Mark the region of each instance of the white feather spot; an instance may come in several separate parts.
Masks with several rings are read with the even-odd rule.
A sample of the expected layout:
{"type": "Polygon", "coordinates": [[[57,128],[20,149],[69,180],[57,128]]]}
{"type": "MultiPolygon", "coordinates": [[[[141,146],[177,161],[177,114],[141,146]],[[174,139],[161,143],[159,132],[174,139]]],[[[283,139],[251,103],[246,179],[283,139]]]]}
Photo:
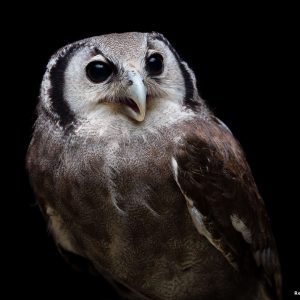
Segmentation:
{"type": "Polygon", "coordinates": [[[206,217],[203,215],[201,213],[194,205],[194,204],[193,200],[186,195],[182,189],[179,183],[178,178],[178,164],[175,158],[173,157],[172,156],[171,163],[176,182],[186,200],[188,209],[191,216],[193,222],[199,234],[203,235],[216,249],[222,253],[227,260],[233,267],[234,269],[238,270],[238,266],[237,265],[233,260],[231,253],[225,253],[222,248],[220,244],[219,245],[218,240],[214,239],[210,232],[207,229],[204,222],[206,217]]]}
{"type": "Polygon", "coordinates": [[[197,210],[194,206],[193,200],[188,197],[183,191],[178,181],[178,164],[175,158],[173,157],[172,156],[171,162],[175,179],[179,187],[187,202],[187,205],[194,224],[197,230],[200,234],[204,236],[214,245],[211,235],[207,229],[206,228],[203,221],[205,217],[197,210]]]}
{"type": "Polygon", "coordinates": [[[218,121],[221,127],[223,128],[232,134],[231,130],[230,130],[226,124],[218,118],[216,116],[216,118],[218,121]]]}
{"type": "Polygon", "coordinates": [[[171,159],[171,163],[173,171],[175,178],[176,181],[179,186],[178,179],[178,165],[176,160],[173,156],[171,159]]]}
{"type": "Polygon", "coordinates": [[[179,187],[181,192],[184,196],[187,202],[188,206],[193,207],[194,204],[192,200],[185,194],[180,185],[178,179],[178,164],[175,158],[173,156],[171,159],[171,163],[175,179],[176,182],[178,186],[179,187]]]}
{"type": "Polygon", "coordinates": [[[237,215],[234,214],[230,216],[232,224],[235,230],[241,233],[245,241],[250,244],[252,242],[252,238],[251,233],[247,226],[245,224],[237,215]]]}
{"type": "Polygon", "coordinates": [[[72,245],[70,236],[65,227],[62,219],[55,210],[48,206],[46,210],[46,212],[49,217],[49,223],[51,231],[57,243],[59,244],[65,249],[71,252],[76,253],[74,250],[72,245]]]}
{"type": "Polygon", "coordinates": [[[204,224],[204,219],[205,217],[194,207],[190,207],[188,208],[195,226],[199,233],[206,237],[210,242],[211,243],[214,245],[211,234],[210,233],[206,228],[204,224]]]}

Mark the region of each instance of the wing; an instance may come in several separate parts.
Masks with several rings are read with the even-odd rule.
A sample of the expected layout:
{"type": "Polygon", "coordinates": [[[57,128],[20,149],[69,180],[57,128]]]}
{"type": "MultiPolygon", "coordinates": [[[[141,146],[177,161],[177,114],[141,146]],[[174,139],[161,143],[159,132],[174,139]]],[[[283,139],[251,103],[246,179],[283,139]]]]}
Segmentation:
{"type": "Polygon", "coordinates": [[[262,200],[259,194],[251,173],[241,149],[229,130],[221,121],[214,117],[210,120],[203,120],[194,124],[190,123],[185,129],[185,137],[179,144],[172,159],[172,166],[175,179],[186,200],[187,206],[195,226],[199,233],[206,237],[211,244],[220,251],[231,265],[240,272],[247,272],[249,267],[255,265],[255,269],[261,270],[266,284],[275,295],[280,299],[281,287],[280,269],[277,252],[268,217],[262,200]]]}

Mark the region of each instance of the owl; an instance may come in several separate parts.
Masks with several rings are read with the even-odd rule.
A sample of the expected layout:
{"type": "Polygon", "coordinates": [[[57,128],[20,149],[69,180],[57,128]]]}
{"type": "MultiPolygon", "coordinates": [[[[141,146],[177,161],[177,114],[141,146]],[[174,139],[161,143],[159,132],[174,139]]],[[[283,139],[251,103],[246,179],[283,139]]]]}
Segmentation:
{"type": "Polygon", "coordinates": [[[281,277],[277,250],[266,210],[240,146],[226,125],[213,114],[198,93],[195,75],[164,36],[158,33],[143,33],[133,32],[92,37],[67,45],[56,52],[50,60],[42,82],[35,126],[27,157],[27,168],[34,193],[58,248],[66,258],[76,257],[85,261],[93,271],[105,277],[125,299],[190,299],[242,299],[246,300],[281,299],[281,277]]]}

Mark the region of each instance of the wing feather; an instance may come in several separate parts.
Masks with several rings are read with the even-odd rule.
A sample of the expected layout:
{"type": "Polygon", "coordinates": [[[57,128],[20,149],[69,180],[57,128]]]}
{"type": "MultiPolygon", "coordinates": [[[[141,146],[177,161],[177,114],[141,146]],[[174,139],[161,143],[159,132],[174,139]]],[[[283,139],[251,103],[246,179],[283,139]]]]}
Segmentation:
{"type": "Polygon", "coordinates": [[[199,233],[206,237],[211,244],[221,252],[228,261],[236,270],[247,271],[247,266],[256,264],[256,268],[260,270],[272,293],[277,294],[280,300],[281,284],[280,267],[275,243],[270,224],[263,201],[259,194],[250,170],[240,147],[227,127],[216,118],[212,118],[210,121],[202,120],[189,126],[183,142],[177,148],[171,163],[175,179],[187,202],[187,206],[195,226],[199,233]]]}

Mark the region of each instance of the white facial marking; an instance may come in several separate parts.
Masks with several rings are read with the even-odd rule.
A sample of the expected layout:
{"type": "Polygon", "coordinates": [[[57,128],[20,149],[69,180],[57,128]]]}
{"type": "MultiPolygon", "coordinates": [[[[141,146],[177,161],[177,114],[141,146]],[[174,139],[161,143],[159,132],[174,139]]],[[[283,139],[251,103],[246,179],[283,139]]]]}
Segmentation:
{"type": "Polygon", "coordinates": [[[235,230],[236,230],[241,233],[245,241],[250,244],[252,242],[252,238],[251,233],[247,226],[245,224],[237,215],[234,214],[230,216],[232,224],[235,230]]]}
{"type": "Polygon", "coordinates": [[[165,127],[168,127],[185,120],[193,119],[195,116],[194,112],[187,110],[183,110],[180,105],[166,99],[155,99],[152,107],[146,111],[145,119],[141,122],[137,123],[123,113],[117,110],[113,110],[113,106],[103,104],[96,110],[89,112],[85,120],[81,121],[81,125],[77,129],[77,134],[84,137],[88,134],[90,136],[96,135],[97,136],[117,136],[121,139],[124,134],[133,133],[141,136],[147,132],[157,134],[165,127]]]}
{"type": "MultiPolygon", "coordinates": [[[[43,102],[46,108],[50,110],[51,104],[51,100],[49,95],[49,91],[52,87],[52,86],[50,78],[50,74],[51,70],[57,63],[69,50],[72,46],[72,44],[69,44],[62,49],[54,55],[52,56],[47,65],[47,68],[45,73],[43,79],[41,87],[41,96],[43,100],[43,102]]],[[[80,44],[79,42],[78,45],[80,44]]]]}

